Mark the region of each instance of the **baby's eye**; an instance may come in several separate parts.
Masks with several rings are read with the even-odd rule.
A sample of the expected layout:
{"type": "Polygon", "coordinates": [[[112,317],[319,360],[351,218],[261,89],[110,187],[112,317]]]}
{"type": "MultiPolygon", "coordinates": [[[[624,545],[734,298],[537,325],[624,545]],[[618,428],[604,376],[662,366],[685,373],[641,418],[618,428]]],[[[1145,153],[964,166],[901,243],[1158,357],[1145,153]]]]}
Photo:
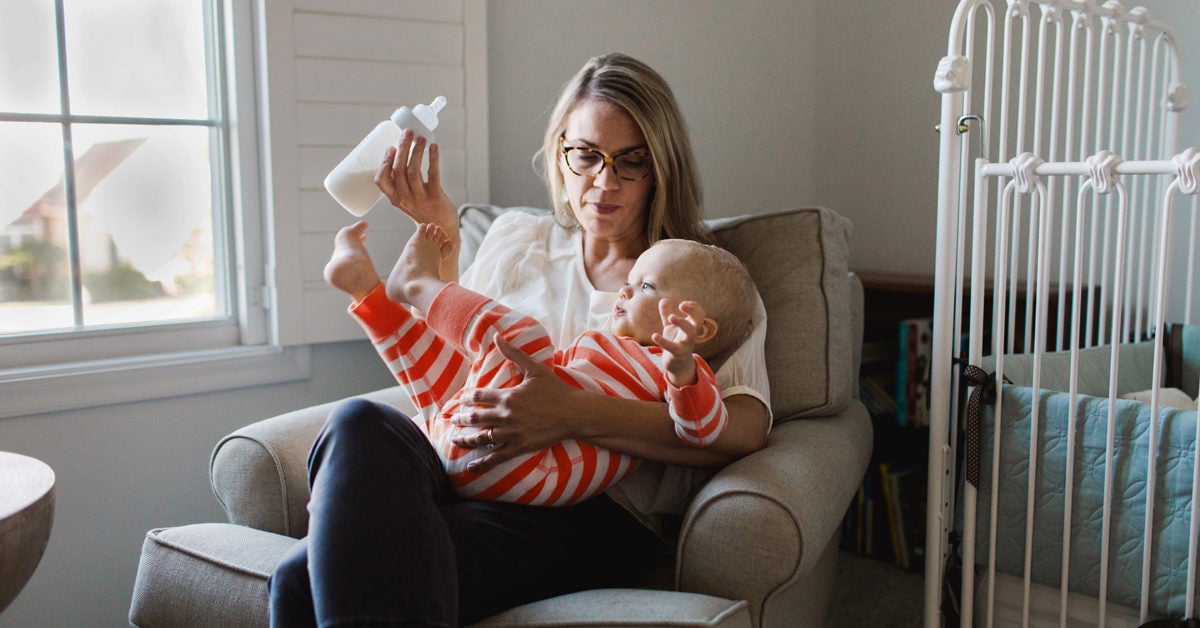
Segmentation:
{"type": "Polygon", "coordinates": [[[650,291],[654,289],[654,285],[648,282],[642,282],[639,287],[643,290],[650,291]]]}

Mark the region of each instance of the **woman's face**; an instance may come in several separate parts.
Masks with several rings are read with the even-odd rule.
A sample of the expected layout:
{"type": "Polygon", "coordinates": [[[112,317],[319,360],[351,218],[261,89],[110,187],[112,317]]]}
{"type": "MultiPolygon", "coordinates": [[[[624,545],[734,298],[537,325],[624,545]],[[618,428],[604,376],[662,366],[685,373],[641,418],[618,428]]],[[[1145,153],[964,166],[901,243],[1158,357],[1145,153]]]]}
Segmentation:
{"type": "MultiPolygon", "coordinates": [[[[599,174],[594,176],[577,175],[568,168],[564,155],[560,152],[558,162],[572,211],[588,237],[609,242],[644,241],[648,202],[654,181],[653,173],[634,181],[623,179],[615,173],[612,164],[607,164],[599,174]]],[[[608,102],[589,99],[581,102],[567,118],[563,144],[569,147],[581,147],[598,151],[608,158],[639,150],[648,152],[644,136],[632,118],[620,108],[608,102]]]]}

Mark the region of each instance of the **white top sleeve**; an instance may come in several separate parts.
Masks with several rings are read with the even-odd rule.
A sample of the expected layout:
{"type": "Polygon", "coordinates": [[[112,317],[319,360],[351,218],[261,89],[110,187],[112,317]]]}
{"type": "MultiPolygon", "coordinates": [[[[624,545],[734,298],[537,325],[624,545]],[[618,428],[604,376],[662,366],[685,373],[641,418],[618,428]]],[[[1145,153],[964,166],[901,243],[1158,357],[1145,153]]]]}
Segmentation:
{"type": "MultiPolygon", "coordinates": [[[[617,293],[594,290],[583,265],[581,233],[558,225],[553,216],[535,216],[519,212],[509,212],[498,217],[487,231],[474,261],[460,277],[460,284],[535,318],[547,329],[556,346],[565,347],[584,331],[605,328],[617,293]]],[[[653,514],[682,514],[694,491],[710,476],[710,472],[643,462],[633,474],[609,490],[608,494],[653,528],[658,528],[653,514]]],[[[756,296],[755,327],[749,339],[730,356],[716,373],[723,399],[733,395],[748,395],[760,400],[770,413],[770,392],[765,359],[766,313],[760,297],[756,296]]]]}

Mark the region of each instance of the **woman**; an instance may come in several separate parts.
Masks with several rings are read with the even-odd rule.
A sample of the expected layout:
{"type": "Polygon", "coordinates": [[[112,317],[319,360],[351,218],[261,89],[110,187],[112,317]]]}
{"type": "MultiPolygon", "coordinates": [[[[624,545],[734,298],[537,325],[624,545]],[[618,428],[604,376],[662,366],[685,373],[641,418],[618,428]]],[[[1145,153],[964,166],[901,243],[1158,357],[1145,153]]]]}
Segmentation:
{"type": "MultiPolygon", "coordinates": [[[[458,444],[491,450],[477,462],[481,469],[569,438],[587,441],[649,461],[606,494],[570,508],[543,508],[455,499],[429,443],[404,415],[387,406],[357,400],[341,406],[331,416],[310,457],[310,533],[283,560],[271,580],[272,623],[282,625],[358,623],[445,625],[473,622],[506,608],[574,590],[633,584],[658,551],[669,551],[669,516],[679,514],[705,475],[693,469],[716,468],[762,447],[770,422],[763,342],[766,322],[759,302],[756,328],[749,341],[724,360],[717,374],[730,415],[727,431],[708,449],[691,448],[677,439],[665,404],[617,398],[573,389],[518,351],[505,349],[506,357],[524,366],[525,382],[511,390],[478,389],[466,397],[471,403],[455,422],[485,428],[458,444]]],[[[561,344],[587,329],[600,328],[636,257],[656,240],[669,237],[708,240],[701,218],[699,182],[685,127],[669,87],[655,71],[630,57],[616,54],[591,59],[565,87],[552,114],[540,155],[555,211],[551,218],[508,213],[493,223],[470,270],[460,278],[454,254],[441,267],[442,276],[530,314],[561,344]]],[[[390,149],[375,180],[390,201],[416,221],[437,223],[458,243],[457,212],[440,185],[438,146],[430,145],[428,179],[421,174],[426,142],[407,134],[396,149],[390,149]]],[[[362,246],[343,229],[325,278],[358,302],[382,286],[362,246]]],[[[359,318],[388,314],[353,310],[359,318]]]]}

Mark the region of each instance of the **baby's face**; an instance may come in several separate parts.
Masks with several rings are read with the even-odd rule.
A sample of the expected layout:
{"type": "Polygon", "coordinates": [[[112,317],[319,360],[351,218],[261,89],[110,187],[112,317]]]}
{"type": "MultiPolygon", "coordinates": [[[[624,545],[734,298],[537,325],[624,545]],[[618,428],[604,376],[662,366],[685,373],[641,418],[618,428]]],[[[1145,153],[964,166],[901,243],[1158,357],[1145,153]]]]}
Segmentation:
{"type": "Polygon", "coordinates": [[[653,246],[639,257],[630,271],[627,284],[620,290],[608,325],[609,331],[617,335],[633,338],[642,345],[653,345],[652,334],[662,332],[663,325],[658,302],[667,298],[670,310],[675,311],[681,301],[696,299],[690,288],[689,271],[684,260],[685,256],[681,250],[672,246],[653,246]]]}

